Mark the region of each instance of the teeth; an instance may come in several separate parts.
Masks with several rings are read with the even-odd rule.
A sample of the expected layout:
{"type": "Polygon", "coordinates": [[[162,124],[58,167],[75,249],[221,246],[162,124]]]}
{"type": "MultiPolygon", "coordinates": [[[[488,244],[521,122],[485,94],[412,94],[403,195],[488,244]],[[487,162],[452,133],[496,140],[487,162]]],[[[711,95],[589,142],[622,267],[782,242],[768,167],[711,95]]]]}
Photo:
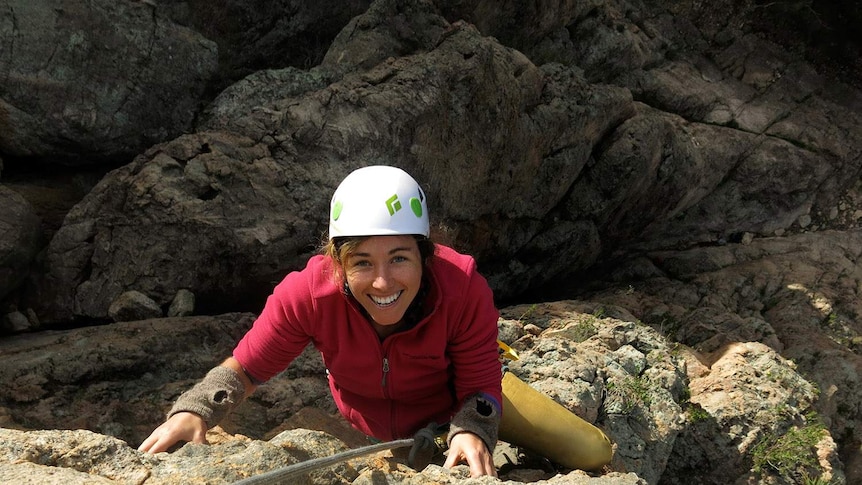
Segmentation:
{"type": "Polygon", "coordinates": [[[371,299],[377,304],[383,306],[388,305],[394,302],[400,296],[402,292],[397,293],[387,297],[377,297],[370,295],[371,299]]]}

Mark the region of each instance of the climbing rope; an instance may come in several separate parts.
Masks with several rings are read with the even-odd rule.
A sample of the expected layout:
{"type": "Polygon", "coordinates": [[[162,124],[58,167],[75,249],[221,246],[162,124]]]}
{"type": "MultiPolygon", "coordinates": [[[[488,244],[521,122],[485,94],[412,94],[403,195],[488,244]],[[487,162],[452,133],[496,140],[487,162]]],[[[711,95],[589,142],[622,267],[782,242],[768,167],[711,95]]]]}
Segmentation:
{"type": "Polygon", "coordinates": [[[370,445],[338,453],[330,456],[312,459],[258,475],[243,479],[234,483],[234,485],[279,485],[285,483],[293,483],[287,480],[345,461],[382,451],[413,446],[415,442],[415,438],[408,438],[370,445]]]}
{"type": "Polygon", "coordinates": [[[426,427],[419,430],[412,438],[402,439],[378,443],[342,452],[326,457],[317,458],[293,464],[285,467],[237,481],[233,485],[279,485],[285,483],[293,483],[288,480],[335,464],[382,451],[411,447],[407,463],[412,467],[416,466],[419,455],[433,450],[438,444],[441,433],[448,429],[448,425],[440,426],[432,423],[426,427]]]}

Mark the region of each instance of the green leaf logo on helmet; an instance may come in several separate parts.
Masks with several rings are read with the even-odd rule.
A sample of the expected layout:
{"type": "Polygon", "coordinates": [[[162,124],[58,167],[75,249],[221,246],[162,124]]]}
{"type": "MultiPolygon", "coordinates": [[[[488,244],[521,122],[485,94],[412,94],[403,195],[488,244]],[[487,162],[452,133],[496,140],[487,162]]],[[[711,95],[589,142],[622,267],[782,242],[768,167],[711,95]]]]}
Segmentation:
{"type": "Polygon", "coordinates": [[[350,173],[341,183],[333,195],[330,207],[329,237],[384,235],[421,235],[428,236],[430,232],[426,197],[420,186],[411,176],[401,169],[388,166],[370,166],[358,169],[350,173]],[[406,201],[410,210],[405,210],[402,201],[406,201]]]}
{"type": "Polygon", "coordinates": [[[396,194],[386,200],[386,205],[390,215],[391,216],[395,215],[397,211],[401,210],[401,205],[400,200],[399,202],[396,194]]]}

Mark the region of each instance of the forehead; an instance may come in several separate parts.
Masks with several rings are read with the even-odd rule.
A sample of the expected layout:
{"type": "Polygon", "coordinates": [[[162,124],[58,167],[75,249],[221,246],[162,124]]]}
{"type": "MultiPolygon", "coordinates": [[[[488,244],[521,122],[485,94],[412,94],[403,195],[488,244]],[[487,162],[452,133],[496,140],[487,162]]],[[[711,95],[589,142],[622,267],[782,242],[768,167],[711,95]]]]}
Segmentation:
{"type": "Polygon", "coordinates": [[[364,254],[368,255],[379,254],[387,254],[394,251],[403,250],[418,250],[418,245],[414,237],[407,235],[388,235],[384,236],[375,236],[369,237],[356,246],[350,255],[359,254],[364,254]]]}

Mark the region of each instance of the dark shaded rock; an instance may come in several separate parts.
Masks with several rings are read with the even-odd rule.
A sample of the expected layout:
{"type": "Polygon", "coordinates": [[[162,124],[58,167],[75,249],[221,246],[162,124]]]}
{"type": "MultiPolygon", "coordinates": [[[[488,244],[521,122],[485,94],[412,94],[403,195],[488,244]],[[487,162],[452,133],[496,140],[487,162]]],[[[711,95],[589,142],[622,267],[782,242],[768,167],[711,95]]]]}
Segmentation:
{"type": "Polygon", "coordinates": [[[162,317],[163,313],[160,306],[150,298],[142,293],[134,290],[121,293],[110,305],[108,309],[108,315],[114,322],[123,322],[139,320],[143,320],[162,317]]]}
{"type": "Polygon", "coordinates": [[[251,326],[252,316],[243,314],[230,314],[217,317],[168,318],[77,329],[65,332],[46,331],[0,339],[0,353],[3,361],[0,376],[4,391],[0,397],[0,408],[13,416],[16,424],[29,428],[87,429],[120,437],[132,442],[140,442],[149,434],[154,423],[161,421],[175,398],[215,365],[228,356],[238,340],[251,326]]]}
{"type": "Polygon", "coordinates": [[[185,289],[179,289],[177,292],[168,309],[167,314],[168,317],[183,317],[191,315],[194,313],[195,303],[195,295],[191,292],[185,289]]]}
{"type": "Polygon", "coordinates": [[[371,68],[390,57],[399,57],[432,50],[449,28],[450,24],[439,13],[433,2],[422,0],[386,0],[372,2],[369,8],[363,13],[353,18],[334,39],[320,65],[324,68],[343,71],[363,70],[371,68]]]}
{"type": "Polygon", "coordinates": [[[129,159],[153,143],[175,137],[189,128],[199,107],[200,97],[216,67],[217,50],[214,44],[196,32],[175,24],[163,16],[153,2],[117,2],[101,0],[90,2],[52,0],[43,2],[8,0],[0,13],[0,78],[0,151],[7,155],[64,161],[68,163],[92,163],[93,159],[129,159]]]}
{"type": "Polygon", "coordinates": [[[16,192],[0,184],[0,300],[5,297],[19,286],[29,272],[31,263],[36,255],[41,242],[40,220],[29,203],[16,192]]]}
{"type": "Polygon", "coordinates": [[[182,25],[192,28],[218,45],[218,69],[212,88],[219,91],[236,81],[256,71],[289,67],[307,69],[318,65],[335,37],[354,16],[363,14],[372,2],[368,0],[328,0],[311,2],[284,0],[220,0],[216,1],[194,0],[169,0],[158,2],[156,7],[159,13],[182,25]]]}

